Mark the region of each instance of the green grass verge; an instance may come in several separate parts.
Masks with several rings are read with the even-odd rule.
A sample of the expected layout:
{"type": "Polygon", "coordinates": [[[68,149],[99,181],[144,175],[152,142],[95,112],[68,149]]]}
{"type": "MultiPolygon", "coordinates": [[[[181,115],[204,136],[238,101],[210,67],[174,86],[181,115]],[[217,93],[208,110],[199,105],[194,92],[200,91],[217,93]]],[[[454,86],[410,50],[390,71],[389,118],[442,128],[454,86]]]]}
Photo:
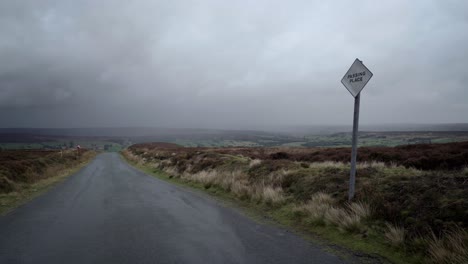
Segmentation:
{"type": "Polygon", "coordinates": [[[17,207],[28,202],[42,194],[46,192],[54,186],[61,182],[69,176],[75,173],[85,166],[94,159],[95,154],[88,159],[70,168],[58,171],[56,176],[47,178],[31,184],[23,183],[19,185],[17,190],[13,192],[0,194],[0,215],[5,215],[12,210],[17,207]]]}
{"type": "Polygon", "coordinates": [[[424,263],[425,259],[420,255],[411,255],[407,254],[400,248],[395,248],[385,243],[385,239],[381,235],[371,231],[367,234],[365,238],[361,235],[352,234],[343,232],[337,228],[329,226],[315,225],[299,220],[293,209],[294,205],[291,202],[284,205],[276,206],[269,205],[262,202],[255,202],[248,199],[242,200],[221,188],[214,186],[207,188],[201,183],[188,182],[179,178],[172,177],[158,169],[151,168],[148,166],[137,164],[125,158],[125,156],[121,155],[124,160],[141,171],[158,178],[180,186],[184,186],[203,191],[220,200],[243,210],[248,216],[261,221],[267,221],[291,229],[303,237],[323,246],[333,253],[340,256],[345,259],[350,258],[359,258],[359,263],[424,263]]]}

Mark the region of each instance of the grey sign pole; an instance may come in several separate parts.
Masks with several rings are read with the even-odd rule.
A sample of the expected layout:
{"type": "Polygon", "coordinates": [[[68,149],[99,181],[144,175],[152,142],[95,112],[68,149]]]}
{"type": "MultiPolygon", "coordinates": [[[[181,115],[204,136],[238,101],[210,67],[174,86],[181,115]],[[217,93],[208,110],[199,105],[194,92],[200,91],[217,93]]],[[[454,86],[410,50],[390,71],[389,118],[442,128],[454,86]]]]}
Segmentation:
{"type": "Polygon", "coordinates": [[[354,110],[353,127],[352,142],[351,165],[349,188],[348,200],[350,201],[354,198],[355,192],[356,165],[357,155],[358,128],[359,122],[360,94],[361,91],[373,75],[364,65],[359,59],[356,59],[350,68],[341,81],[355,99],[354,110]]]}
{"type": "Polygon", "coordinates": [[[354,109],[353,127],[352,140],[352,144],[351,165],[350,180],[349,184],[349,188],[348,201],[350,201],[354,198],[355,190],[355,179],[356,171],[357,149],[358,133],[359,119],[360,97],[360,91],[356,97],[355,96],[354,109]]]}

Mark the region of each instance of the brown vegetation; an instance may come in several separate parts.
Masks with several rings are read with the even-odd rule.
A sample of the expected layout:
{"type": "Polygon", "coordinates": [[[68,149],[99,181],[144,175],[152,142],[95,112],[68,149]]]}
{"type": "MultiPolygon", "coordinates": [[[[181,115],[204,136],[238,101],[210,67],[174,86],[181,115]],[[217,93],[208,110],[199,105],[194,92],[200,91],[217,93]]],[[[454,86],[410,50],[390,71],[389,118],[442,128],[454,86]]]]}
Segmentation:
{"type": "Polygon", "coordinates": [[[93,152],[83,149],[81,149],[79,154],[74,150],[61,151],[59,150],[16,150],[0,151],[0,193],[8,193],[17,190],[23,184],[30,184],[55,175],[61,170],[69,168],[90,158],[93,154],[93,152]]]}
{"type": "MultiPolygon", "coordinates": [[[[418,144],[393,147],[363,147],[359,148],[358,157],[358,162],[383,162],[388,165],[394,164],[403,166],[407,168],[414,168],[424,170],[458,170],[464,168],[468,163],[468,142],[456,142],[458,143],[434,144],[418,144]]],[[[209,151],[221,154],[239,155],[253,159],[268,160],[279,160],[283,159],[292,161],[315,162],[333,161],[349,163],[351,148],[297,148],[275,147],[273,148],[210,148],[209,151]]],[[[177,145],[169,143],[135,144],[130,148],[134,150],[143,149],[166,148],[172,148],[174,152],[182,151],[188,155],[201,151],[207,151],[207,148],[177,148],[177,145]]]]}
{"type": "Polygon", "coordinates": [[[448,255],[455,260],[466,260],[468,254],[467,250],[459,250],[468,238],[464,230],[468,227],[468,142],[434,145],[414,145],[398,147],[359,148],[360,161],[357,172],[356,202],[349,204],[346,201],[348,187],[350,148],[327,149],[313,148],[185,148],[162,144],[141,144],[132,146],[124,153],[129,160],[164,171],[170,175],[186,181],[201,183],[206,188],[217,187],[233,194],[238,198],[256,203],[262,203],[273,208],[292,205],[294,217],[298,223],[315,226],[334,226],[343,231],[367,237],[369,232],[376,232],[390,245],[411,254],[424,252],[436,262],[439,255],[448,255]],[[460,230],[455,233],[448,230],[460,230]]]}

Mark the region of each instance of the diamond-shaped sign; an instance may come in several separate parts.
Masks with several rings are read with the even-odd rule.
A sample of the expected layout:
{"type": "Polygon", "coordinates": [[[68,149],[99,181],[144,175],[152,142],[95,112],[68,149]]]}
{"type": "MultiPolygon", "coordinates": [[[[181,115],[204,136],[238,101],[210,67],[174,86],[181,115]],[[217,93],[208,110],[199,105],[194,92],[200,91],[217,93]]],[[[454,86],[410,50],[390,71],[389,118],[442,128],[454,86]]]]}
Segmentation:
{"type": "Polygon", "coordinates": [[[372,77],[373,75],[367,67],[358,59],[356,59],[342,79],[341,81],[342,83],[355,98],[365,86],[372,77]]]}

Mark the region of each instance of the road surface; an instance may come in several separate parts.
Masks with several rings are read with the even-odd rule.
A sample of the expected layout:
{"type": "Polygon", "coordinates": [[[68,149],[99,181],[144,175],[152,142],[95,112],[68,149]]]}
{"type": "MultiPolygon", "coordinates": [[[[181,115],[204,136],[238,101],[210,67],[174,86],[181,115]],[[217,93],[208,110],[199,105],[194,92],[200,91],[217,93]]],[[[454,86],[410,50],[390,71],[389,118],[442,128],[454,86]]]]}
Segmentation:
{"type": "Polygon", "coordinates": [[[43,195],[0,218],[0,263],[81,263],[246,263],[344,263],[341,259],[299,237],[280,228],[257,222],[245,216],[237,210],[224,206],[206,195],[179,187],[139,172],[127,164],[115,152],[100,155],[86,167],[43,195]]]}

